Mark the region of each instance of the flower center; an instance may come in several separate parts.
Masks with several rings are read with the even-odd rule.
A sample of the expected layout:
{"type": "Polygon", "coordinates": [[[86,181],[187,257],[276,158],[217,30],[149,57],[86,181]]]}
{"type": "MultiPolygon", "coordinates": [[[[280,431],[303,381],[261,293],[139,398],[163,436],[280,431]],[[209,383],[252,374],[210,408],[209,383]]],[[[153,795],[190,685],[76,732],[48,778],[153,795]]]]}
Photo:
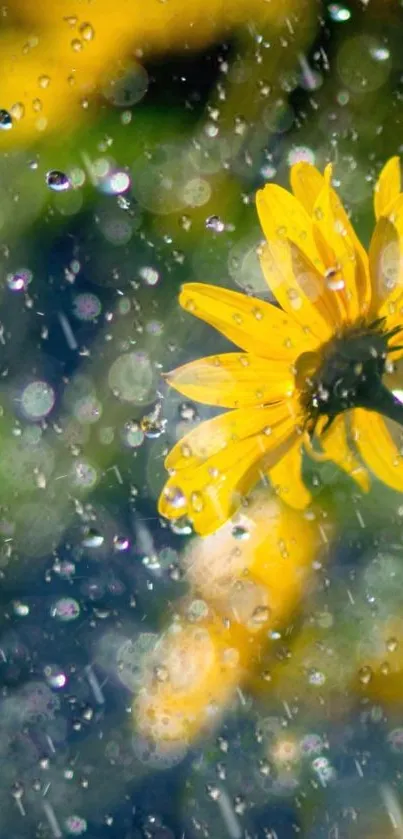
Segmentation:
{"type": "Polygon", "coordinates": [[[371,407],[381,386],[388,350],[388,344],[391,334],[383,331],[383,322],[378,321],[370,325],[360,324],[350,328],[332,339],[317,352],[304,353],[297,359],[295,381],[302,395],[302,403],[308,415],[307,430],[312,433],[320,416],[327,416],[329,421],[342,412],[355,407],[371,407]]]}

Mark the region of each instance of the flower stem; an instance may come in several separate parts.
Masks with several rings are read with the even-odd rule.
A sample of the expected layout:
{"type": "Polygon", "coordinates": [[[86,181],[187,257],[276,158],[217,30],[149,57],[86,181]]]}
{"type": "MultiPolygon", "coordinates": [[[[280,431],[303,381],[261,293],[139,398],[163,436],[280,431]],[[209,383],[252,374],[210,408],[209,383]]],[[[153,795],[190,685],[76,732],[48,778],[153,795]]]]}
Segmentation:
{"type": "Polygon", "coordinates": [[[360,406],[370,411],[374,411],[390,419],[403,426],[403,402],[399,399],[387,388],[382,383],[380,386],[373,390],[369,398],[360,406]]]}

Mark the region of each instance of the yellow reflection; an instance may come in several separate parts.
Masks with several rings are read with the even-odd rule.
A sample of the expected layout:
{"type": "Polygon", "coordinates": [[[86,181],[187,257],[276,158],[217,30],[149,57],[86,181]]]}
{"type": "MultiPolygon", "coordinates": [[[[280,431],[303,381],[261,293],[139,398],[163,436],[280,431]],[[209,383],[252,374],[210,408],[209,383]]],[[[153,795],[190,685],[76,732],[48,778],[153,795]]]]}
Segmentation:
{"type": "Polygon", "coordinates": [[[194,738],[216,723],[237,689],[241,687],[248,673],[260,668],[261,651],[266,647],[271,633],[288,618],[297,605],[312,573],[312,562],[322,542],[319,520],[309,520],[277,500],[262,496],[255,499],[245,515],[240,517],[237,524],[228,524],[211,536],[194,541],[184,562],[193,591],[192,598],[184,599],[180,613],[163,635],[157,647],[142,689],[134,704],[134,721],[140,733],[157,741],[176,742],[194,738]]]}

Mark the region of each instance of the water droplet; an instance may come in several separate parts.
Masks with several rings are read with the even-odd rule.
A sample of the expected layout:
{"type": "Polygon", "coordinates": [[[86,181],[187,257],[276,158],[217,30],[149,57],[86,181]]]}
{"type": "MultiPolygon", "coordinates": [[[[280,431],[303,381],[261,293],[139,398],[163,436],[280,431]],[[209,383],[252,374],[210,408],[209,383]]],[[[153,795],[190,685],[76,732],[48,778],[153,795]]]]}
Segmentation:
{"type": "Polygon", "coordinates": [[[103,543],[104,539],[103,535],[96,530],[92,528],[86,528],[82,541],[83,547],[92,548],[96,548],[100,547],[103,543]]]}
{"type": "Polygon", "coordinates": [[[25,291],[32,279],[32,272],[26,269],[22,269],[12,274],[8,274],[6,278],[6,282],[8,287],[11,291],[25,291]]]}
{"type": "Polygon", "coordinates": [[[239,541],[244,541],[250,538],[250,534],[247,528],[241,525],[237,525],[232,528],[231,534],[233,538],[239,541]]]}
{"type": "Polygon", "coordinates": [[[169,505],[175,509],[179,509],[182,507],[186,506],[186,499],[182,491],[179,487],[170,486],[165,489],[164,494],[167,501],[169,505]]]}
{"type": "Polygon", "coordinates": [[[47,665],[44,669],[44,673],[46,680],[51,688],[56,689],[62,688],[66,685],[67,679],[66,675],[61,669],[61,668],[55,665],[47,665]]]}
{"type": "Polygon", "coordinates": [[[332,291],[338,291],[344,289],[345,285],[344,280],[340,272],[340,269],[336,267],[332,267],[327,269],[325,273],[325,281],[328,288],[332,291]]]}
{"type": "Polygon", "coordinates": [[[221,796],[221,792],[219,788],[213,785],[209,784],[207,785],[206,786],[206,791],[208,795],[213,801],[217,801],[220,797],[221,796]]]}
{"type": "Polygon", "coordinates": [[[192,509],[197,513],[198,513],[202,512],[204,505],[203,498],[200,492],[196,491],[191,493],[190,501],[191,503],[192,509]]]}
{"type": "Polygon", "coordinates": [[[269,620],[270,614],[270,609],[266,606],[260,606],[256,607],[252,614],[251,623],[257,626],[263,625],[269,620]]]}
{"type": "Polygon", "coordinates": [[[71,183],[67,175],[59,170],[50,170],[46,175],[46,183],[48,187],[54,191],[59,192],[65,191],[71,187],[71,183]]]}
{"type": "Polygon", "coordinates": [[[161,682],[165,682],[169,679],[169,674],[167,668],[163,665],[157,665],[154,669],[154,674],[157,681],[161,682]]]}
{"type": "Polygon", "coordinates": [[[166,420],[158,416],[154,410],[152,413],[147,415],[143,416],[141,420],[140,425],[141,430],[148,439],[157,439],[164,433],[166,424],[166,420]]]}
{"type": "Polygon", "coordinates": [[[1,131],[9,131],[13,126],[13,122],[11,116],[8,111],[6,111],[2,108],[0,111],[0,127],[1,131]]]}
{"type": "Polygon", "coordinates": [[[328,7],[329,17],[335,22],[344,22],[348,21],[351,17],[351,11],[347,8],[337,3],[331,3],[328,7]]]}
{"type": "Polygon", "coordinates": [[[315,668],[310,670],[308,679],[309,683],[315,686],[321,686],[325,683],[326,679],[325,674],[315,668]]]}
{"type": "Polygon", "coordinates": [[[217,233],[222,233],[225,229],[225,225],[223,221],[216,215],[212,215],[207,218],[205,224],[206,228],[213,231],[217,233]]]}
{"type": "Polygon", "coordinates": [[[83,22],[79,28],[79,30],[81,37],[86,41],[92,41],[95,35],[95,32],[91,24],[87,22],[83,22]]]}
{"type": "Polygon", "coordinates": [[[75,620],[80,615],[80,607],[77,601],[72,598],[65,597],[58,600],[51,608],[50,612],[51,616],[56,618],[64,622],[75,620]]]}
{"type": "Polygon", "coordinates": [[[25,113],[25,107],[23,103],[19,102],[17,102],[11,107],[10,111],[12,118],[18,121],[22,119],[24,117],[25,113]]]}
{"type": "Polygon", "coordinates": [[[119,536],[114,536],[113,543],[115,551],[120,552],[122,552],[128,550],[130,543],[127,537],[119,536]]]}
{"type": "Polygon", "coordinates": [[[71,42],[71,46],[74,51],[77,52],[81,51],[83,49],[83,45],[81,40],[77,38],[74,38],[71,42]]]}
{"type": "Polygon", "coordinates": [[[197,418],[197,412],[195,407],[192,403],[184,402],[179,407],[179,415],[181,419],[187,422],[194,422],[197,418]]]}
{"type": "Polygon", "coordinates": [[[40,75],[38,78],[38,83],[41,88],[45,89],[49,86],[51,79],[48,75],[40,75]]]}
{"type": "Polygon", "coordinates": [[[390,652],[395,652],[398,646],[398,641],[396,637],[392,637],[387,640],[386,644],[387,650],[390,652]]]}
{"type": "Polygon", "coordinates": [[[372,675],[372,670],[370,666],[364,666],[358,671],[359,680],[362,684],[366,685],[367,684],[371,681],[372,675]]]}

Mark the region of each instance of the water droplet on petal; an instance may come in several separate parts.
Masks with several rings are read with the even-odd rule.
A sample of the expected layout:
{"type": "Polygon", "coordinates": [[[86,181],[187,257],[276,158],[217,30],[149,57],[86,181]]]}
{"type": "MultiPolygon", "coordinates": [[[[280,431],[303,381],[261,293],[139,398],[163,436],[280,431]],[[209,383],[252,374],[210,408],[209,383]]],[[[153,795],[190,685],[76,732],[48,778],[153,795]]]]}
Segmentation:
{"type": "Polygon", "coordinates": [[[12,118],[9,112],[4,109],[0,109],[0,129],[3,130],[10,130],[12,127],[12,118]]]}
{"type": "Polygon", "coordinates": [[[196,513],[200,513],[203,509],[204,505],[203,498],[200,492],[194,491],[196,492],[192,492],[190,499],[192,508],[196,513]]]}
{"type": "Polygon", "coordinates": [[[359,671],[358,674],[360,682],[365,685],[369,683],[371,681],[372,675],[372,671],[371,667],[367,666],[363,666],[359,671]]]}
{"type": "Polygon", "coordinates": [[[79,30],[81,37],[86,41],[92,41],[95,35],[95,32],[91,24],[87,22],[83,22],[79,28],[79,30]]]}
{"type": "Polygon", "coordinates": [[[170,506],[176,509],[179,509],[186,506],[186,499],[182,491],[179,487],[170,486],[165,489],[164,494],[167,501],[170,506]]]}

